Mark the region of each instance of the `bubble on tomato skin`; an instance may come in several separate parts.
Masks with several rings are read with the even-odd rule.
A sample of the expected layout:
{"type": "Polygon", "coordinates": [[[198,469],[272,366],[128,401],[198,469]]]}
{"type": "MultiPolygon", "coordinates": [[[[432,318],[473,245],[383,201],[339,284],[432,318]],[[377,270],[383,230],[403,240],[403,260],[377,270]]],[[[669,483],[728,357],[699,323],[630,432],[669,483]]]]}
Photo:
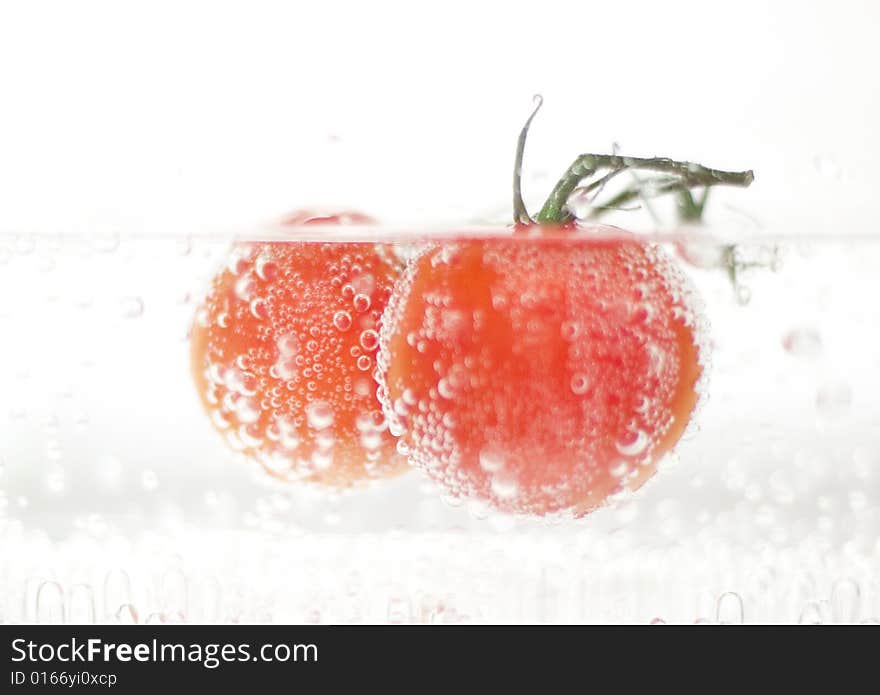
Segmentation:
{"type": "Polygon", "coordinates": [[[650,439],[644,430],[639,429],[634,431],[629,431],[620,439],[615,444],[617,451],[624,456],[634,457],[644,453],[650,443],[650,439]]]}
{"type": "Polygon", "coordinates": [[[576,395],[580,396],[585,394],[589,391],[590,385],[588,377],[582,373],[574,373],[570,380],[570,390],[576,395]]]}
{"type": "Polygon", "coordinates": [[[127,319],[136,319],[143,315],[144,311],[144,302],[139,296],[124,297],[120,302],[121,314],[122,318],[127,319]]]}
{"type": "Polygon", "coordinates": [[[255,249],[250,245],[241,245],[234,248],[227,259],[227,269],[235,276],[241,275],[247,271],[251,265],[251,259],[255,249]]]}
{"type": "Polygon", "coordinates": [[[257,282],[252,274],[246,273],[237,280],[234,286],[234,293],[237,298],[245,302],[249,302],[256,296],[258,289],[257,282]]]}
{"type": "Polygon", "coordinates": [[[327,451],[318,449],[313,452],[310,458],[311,463],[316,471],[325,471],[332,467],[334,461],[334,457],[332,451],[327,451]]]}
{"type": "Polygon", "coordinates": [[[263,253],[258,256],[254,265],[256,273],[260,280],[268,282],[272,282],[278,278],[279,272],[278,264],[274,261],[268,253],[263,253]]]}
{"type": "Polygon", "coordinates": [[[561,336],[566,342],[570,342],[576,339],[580,335],[582,328],[581,324],[575,321],[566,320],[562,322],[560,329],[561,336]]]}
{"type": "Polygon", "coordinates": [[[251,398],[244,397],[237,400],[235,406],[235,411],[238,421],[245,424],[255,423],[260,419],[261,409],[259,405],[251,398]]]}
{"type": "Polygon", "coordinates": [[[497,472],[491,477],[490,488],[493,495],[502,500],[512,500],[519,494],[520,490],[517,478],[513,473],[501,470],[497,472]]]}
{"type": "Polygon", "coordinates": [[[377,349],[379,345],[379,334],[373,329],[367,329],[360,334],[359,341],[362,348],[367,351],[371,352],[377,349]]]}
{"type": "Polygon", "coordinates": [[[256,297],[250,301],[249,307],[251,315],[255,318],[261,321],[264,321],[268,319],[268,311],[265,300],[261,297],[256,297]]]}
{"type": "Polygon", "coordinates": [[[336,329],[342,332],[348,331],[352,324],[352,319],[350,314],[347,311],[341,310],[335,313],[333,317],[333,324],[336,329]]]}
{"type": "Polygon", "coordinates": [[[306,407],[306,416],[309,427],[315,430],[322,430],[329,427],[333,424],[334,418],[334,413],[332,407],[328,402],[321,400],[316,400],[309,403],[306,407]]]}
{"type": "Polygon", "coordinates": [[[505,453],[500,447],[489,445],[480,450],[478,457],[479,463],[482,469],[489,473],[497,473],[504,467],[506,459],[505,453]]]}
{"type": "Polygon", "coordinates": [[[363,313],[369,310],[371,303],[370,297],[364,294],[358,294],[354,295],[352,302],[355,311],[359,313],[363,313]]]}

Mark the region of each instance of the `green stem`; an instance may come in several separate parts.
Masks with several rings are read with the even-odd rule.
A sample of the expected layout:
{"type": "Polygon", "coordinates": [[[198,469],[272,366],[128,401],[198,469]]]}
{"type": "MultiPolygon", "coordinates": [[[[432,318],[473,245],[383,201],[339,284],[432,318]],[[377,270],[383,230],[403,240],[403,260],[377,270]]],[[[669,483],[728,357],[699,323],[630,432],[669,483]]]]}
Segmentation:
{"type": "Polygon", "coordinates": [[[535,95],[534,99],[535,105],[532,112],[522,128],[518,139],[515,159],[513,189],[513,215],[515,224],[530,224],[534,222],[529,215],[521,194],[521,172],[525,145],[529,128],[533,119],[543,104],[543,97],[540,95],[535,95]]]}
{"type": "Polygon", "coordinates": [[[603,205],[593,207],[589,219],[598,219],[601,215],[618,210],[628,203],[640,197],[655,197],[677,191],[687,190],[679,180],[674,178],[658,178],[638,182],[635,186],[625,189],[616,195],[603,205]]]}
{"type": "MultiPolygon", "coordinates": [[[[566,221],[572,217],[566,208],[567,200],[578,185],[601,169],[608,169],[614,171],[629,169],[639,169],[667,174],[677,177],[676,185],[669,190],[686,190],[693,187],[709,187],[715,185],[729,185],[746,187],[752,183],[754,176],[753,171],[729,172],[708,168],[699,164],[658,157],[650,158],[629,157],[616,155],[583,154],[576,159],[557,183],[536,219],[537,223],[558,224],[566,221]]],[[[617,199],[625,195],[624,202],[639,196],[639,189],[624,191],[603,208],[610,209],[614,203],[621,204],[617,199]]]]}

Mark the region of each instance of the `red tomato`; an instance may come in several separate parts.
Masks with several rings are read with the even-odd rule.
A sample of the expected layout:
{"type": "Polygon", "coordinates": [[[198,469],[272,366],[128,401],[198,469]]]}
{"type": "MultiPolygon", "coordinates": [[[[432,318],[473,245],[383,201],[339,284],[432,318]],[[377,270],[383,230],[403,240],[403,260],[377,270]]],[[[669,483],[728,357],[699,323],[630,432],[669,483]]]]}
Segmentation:
{"type": "Polygon", "coordinates": [[[602,239],[583,230],[567,237],[533,227],[529,238],[467,240],[434,247],[412,261],[397,286],[387,311],[380,357],[380,396],[393,433],[402,435],[401,449],[451,496],[481,500],[498,509],[514,513],[584,515],[617,492],[638,487],[655,472],[658,459],[680,439],[697,401],[697,382],[702,372],[694,309],[684,279],[660,249],[632,238],[602,239]]]}
{"type": "MultiPolygon", "coordinates": [[[[287,480],[307,480],[334,486],[348,486],[367,479],[397,475],[407,470],[406,460],[396,452],[377,398],[373,375],[381,316],[398,273],[398,262],[389,248],[370,243],[273,242],[236,244],[225,268],[216,275],[209,293],[196,317],[191,336],[192,369],[198,393],[216,428],[224,432],[231,446],[255,458],[272,476],[287,480]]],[[[299,212],[285,221],[297,225],[367,223],[372,220],[356,212],[322,216],[299,212]]]]}

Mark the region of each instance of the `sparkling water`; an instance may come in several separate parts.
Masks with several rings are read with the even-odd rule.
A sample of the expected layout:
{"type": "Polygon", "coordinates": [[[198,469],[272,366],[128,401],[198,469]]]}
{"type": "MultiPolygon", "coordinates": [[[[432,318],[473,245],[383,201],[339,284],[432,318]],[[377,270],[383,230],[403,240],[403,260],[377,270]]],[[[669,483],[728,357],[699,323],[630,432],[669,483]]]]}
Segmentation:
{"type": "MultiPolygon", "coordinates": [[[[645,487],[579,520],[551,521],[499,514],[481,502],[447,498],[418,471],[353,490],[336,491],[273,479],[217,435],[201,406],[190,375],[188,335],[198,304],[213,273],[229,261],[230,234],[176,238],[118,233],[69,236],[11,232],[0,237],[0,622],[93,623],[260,622],[369,623],[544,622],[802,622],[873,622],[880,619],[880,308],[876,298],[880,239],[821,236],[713,239],[694,231],[655,239],[675,259],[703,299],[712,362],[694,423],[655,477],[645,487]]],[[[415,230],[370,229],[405,256],[424,235],[415,230]]],[[[305,415],[318,428],[334,416],[318,406],[305,415]]],[[[343,311],[332,317],[337,330],[349,330],[353,316],[343,311]]],[[[353,294],[353,311],[369,309],[369,294],[353,294]]],[[[480,461],[487,471],[498,464],[496,452],[486,451],[480,461]]],[[[321,230],[325,242],[351,235],[351,231],[321,230]]],[[[274,269],[263,265],[257,270],[270,279],[274,269]]],[[[574,394],[589,384],[573,379],[574,394]]]]}

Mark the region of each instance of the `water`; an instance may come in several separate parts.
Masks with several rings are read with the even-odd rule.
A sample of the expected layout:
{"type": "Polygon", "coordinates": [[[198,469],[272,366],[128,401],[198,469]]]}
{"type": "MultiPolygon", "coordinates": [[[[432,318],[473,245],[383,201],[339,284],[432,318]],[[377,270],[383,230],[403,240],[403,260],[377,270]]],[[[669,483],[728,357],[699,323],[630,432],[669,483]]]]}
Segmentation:
{"type": "MultiPolygon", "coordinates": [[[[695,423],[647,486],[577,521],[503,515],[483,503],[447,499],[418,472],[370,483],[365,489],[334,491],[275,481],[216,434],[202,410],[189,373],[188,334],[199,300],[216,269],[227,263],[228,235],[187,238],[5,235],[0,241],[0,619],[9,622],[515,622],[860,622],[880,619],[880,350],[880,308],[875,300],[880,240],[822,237],[739,240],[735,252],[744,267],[734,287],[722,268],[724,253],[694,236],[661,239],[703,298],[712,348],[710,375],[695,423]]],[[[350,309],[334,318],[335,330],[359,340],[371,375],[375,335],[354,330],[353,321],[371,309],[369,293],[353,287],[350,309]]],[[[504,453],[488,447],[479,457],[500,498],[518,492],[501,473],[504,453]]],[[[304,415],[320,433],[334,420],[321,403],[304,415]]],[[[393,230],[371,230],[406,252],[414,240],[393,230]]],[[[268,283],[279,270],[262,260],[256,272],[268,283]]],[[[591,387],[585,377],[570,384],[574,395],[591,387]]],[[[365,448],[375,447],[375,433],[364,424],[365,448]]],[[[644,445],[637,431],[622,450],[644,445]]],[[[321,229],[324,240],[352,233],[321,229]]]]}

